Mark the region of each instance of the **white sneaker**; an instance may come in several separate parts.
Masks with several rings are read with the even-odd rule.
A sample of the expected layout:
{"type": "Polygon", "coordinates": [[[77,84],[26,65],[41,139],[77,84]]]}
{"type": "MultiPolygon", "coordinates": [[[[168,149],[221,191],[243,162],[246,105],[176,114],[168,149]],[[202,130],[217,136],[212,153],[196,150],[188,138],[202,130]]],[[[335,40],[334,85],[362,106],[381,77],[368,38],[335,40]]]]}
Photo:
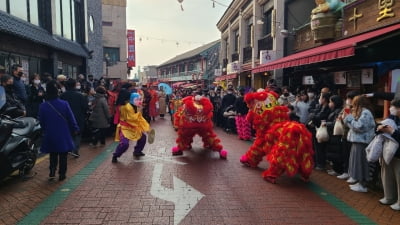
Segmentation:
{"type": "Polygon", "coordinates": [[[361,187],[363,186],[359,183],[354,183],[356,184],[350,184],[349,187],[352,188],[352,187],[355,188],[359,188],[361,185],[361,187]]]}
{"type": "Polygon", "coordinates": [[[349,177],[348,173],[344,173],[336,177],[339,179],[345,180],[349,178],[349,177]]]}
{"type": "Polygon", "coordinates": [[[349,183],[354,183],[358,181],[354,179],[355,178],[349,177],[346,182],[349,183]]]}
{"type": "Polygon", "coordinates": [[[398,203],[396,203],[389,206],[394,210],[399,211],[400,209],[400,204],[398,203]]]}
{"type": "Polygon", "coordinates": [[[389,205],[393,204],[393,201],[391,201],[385,198],[383,198],[379,200],[380,203],[384,205],[389,205]]]}
{"type": "Polygon", "coordinates": [[[364,192],[364,193],[368,191],[367,188],[362,186],[363,185],[358,185],[360,186],[356,186],[350,187],[351,190],[357,192],[364,192]]]}
{"type": "Polygon", "coordinates": [[[327,173],[332,176],[336,176],[339,174],[337,173],[333,170],[328,170],[327,173]]]}

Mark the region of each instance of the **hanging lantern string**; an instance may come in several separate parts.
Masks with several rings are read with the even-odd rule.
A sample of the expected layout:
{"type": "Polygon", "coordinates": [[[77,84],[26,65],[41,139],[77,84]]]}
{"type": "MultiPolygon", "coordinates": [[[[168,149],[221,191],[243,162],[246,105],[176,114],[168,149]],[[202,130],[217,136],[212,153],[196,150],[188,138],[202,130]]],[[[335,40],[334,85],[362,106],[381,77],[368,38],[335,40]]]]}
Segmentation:
{"type": "Polygon", "coordinates": [[[204,42],[187,41],[185,40],[176,40],[160,38],[156,37],[144,36],[139,36],[137,39],[139,42],[152,40],[153,41],[160,41],[161,43],[168,42],[174,43],[178,46],[183,43],[186,44],[190,44],[188,45],[195,44],[204,44],[204,42]]]}
{"type": "Polygon", "coordinates": [[[213,2],[213,7],[214,9],[216,4],[224,7],[228,8],[229,6],[216,0],[209,0],[213,2]]]}

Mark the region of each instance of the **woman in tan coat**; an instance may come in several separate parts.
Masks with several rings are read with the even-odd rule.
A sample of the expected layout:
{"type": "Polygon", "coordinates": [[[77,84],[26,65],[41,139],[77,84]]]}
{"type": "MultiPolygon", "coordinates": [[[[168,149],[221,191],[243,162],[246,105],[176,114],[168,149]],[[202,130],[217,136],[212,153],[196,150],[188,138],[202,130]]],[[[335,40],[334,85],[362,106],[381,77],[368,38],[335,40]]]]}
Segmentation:
{"type": "Polygon", "coordinates": [[[166,113],[166,93],[164,92],[163,87],[160,87],[160,90],[158,94],[159,113],[160,117],[163,118],[166,113]]]}

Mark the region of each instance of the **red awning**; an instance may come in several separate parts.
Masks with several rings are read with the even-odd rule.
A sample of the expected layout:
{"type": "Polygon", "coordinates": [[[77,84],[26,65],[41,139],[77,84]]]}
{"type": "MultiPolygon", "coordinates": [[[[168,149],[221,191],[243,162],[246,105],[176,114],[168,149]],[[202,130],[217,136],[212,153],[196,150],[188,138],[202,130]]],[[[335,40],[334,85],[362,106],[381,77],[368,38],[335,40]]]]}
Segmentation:
{"type": "Polygon", "coordinates": [[[377,37],[384,34],[400,29],[400,24],[396,24],[388,27],[382,28],[378,30],[372,31],[328,44],[293,54],[271,62],[254,68],[251,73],[256,73],[273,70],[315,63],[341,58],[353,56],[355,53],[355,46],[360,42],[377,37]]]}
{"type": "Polygon", "coordinates": [[[175,82],[177,83],[173,83],[172,86],[172,87],[176,88],[186,83],[187,82],[175,82]]]}

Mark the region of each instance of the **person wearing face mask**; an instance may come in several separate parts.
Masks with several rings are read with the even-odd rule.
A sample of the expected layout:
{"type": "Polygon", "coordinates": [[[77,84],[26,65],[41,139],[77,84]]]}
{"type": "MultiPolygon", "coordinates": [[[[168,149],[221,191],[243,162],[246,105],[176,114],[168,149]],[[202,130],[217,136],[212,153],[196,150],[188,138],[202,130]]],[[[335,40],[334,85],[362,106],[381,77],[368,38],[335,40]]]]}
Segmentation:
{"type": "Polygon", "coordinates": [[[14,92],[13,80],[12,76],[6,74],[1,77],[0,82],[1,80],[1,85],[4,87],[6,95],[6,102],[4,106],[0,109],[0,112],[3,112],[8,109],[16,106],[15,110],[8,111],[6,114],[13,118],[14,118],[27,115],[26,114],[26,110],[25,106],[17,97],[14,92]]]}
{"type": "Polygon", "coordinates": [[[28,98],[25,84],[24,83],[21,78],[22,78],[23,74],[23,69],[21,65],[17,64],[16,64],[12,66],[13,85],[14,92],[17,97],[22,103],[22,104],[26,104],[28,98]]]}
{"type": "Polygon", "coordinates": [[[289,87],[285,86],[286,87],[282,87],[282,94],[279,98],[278,101],[280,105],[288,105],[295,102],[296,98],[289,90],[289,87]]]}
{"type": "Polygon", "coordinates": [[[30,78],[29,93],[27,105],[27,114],[28,116],[37,118],[38,114],[39,106],[44,100],[44,95],[45,91],[41,85],[40,77],[39,74],[35,73],[30,78]]]}
{"type": "Polygon", "coordinates": [[[65,85],[65,81],[66,83],[67,77],[64,75],[61,74],[57,76],[57,81],[60,88],[60,90],[59,88],[60,93],[64,93],[66,90],[65,85]]]}
{"type": "Polygon", "coordinates": [[[70,78],[65,82],[65,86],[66,90],[65,92],[61,94],[60,99],[64,100],[68,102],[73,113],[79,128],[81,132],[72,136],[74,143],[75,147],[70,154],[76,158],[80,157],[79,150],[82,137],[82,133],[85,129],[86,115],[88,108],[88,99],[79,91],[77,87],[77,83],[74,79],[70,78]]]}
{"type": "MultiPolygon", "coordinates": [[[[381,159],[381,176],[383,187],[384,194],[384,198],[380,199],[379,201],[381,204],[388,205],[394,210],[400,210],[400,152],[398,148],[396,152],[389,164],[386,163],[385,160],[381,159]]],[[[397,127],[381,125],[377,126],[377,131],[385,133],[390,135],[400,144],[400,99],[396,99],[391,102],[390,109],[390,114],[389,119],[392,119],[395,123],[397,127]]]]}
{"type": "Polygon", "coordinates": [[[348,172],[350,177],[347,181],[349,183],[358,183],[351,185],[349,185],[351,190],[357,192],[368,192],[366,185],[370,178],[369,164],[367,160],[365,148],[366,148],[373,138],[375,134],[375,124],[374,117],[372,113],[371,104],[365,96],[359,95],[352,100],[352,107],[350,111],[346,110],[344,111],[343,120],[345,125],[349,127],[349,131],[347,135],[347,139],[351,144],[351,149],[349,161],[349,168],[348,172]]]}
{"type": "MultiPolygon", "coordinates": [[[[325,126],[327,125],[326,122],[330,113],[331,113],[331,108],[330,110],[329,105],[330,97],[331,97],[330,93],[321,93],[321,95],[319,99],[319,111],[316,112],[312,120],[313,123],[316,127],[325,126]]],[[[315,169],[321,171],[326,169],[326,154],[325,150],[327,143],[327,142],[318,143],[314,137],[315,160],[316,161],[315,165],[316,165],[315,169]]]]}
{"type": "MultiPolygon", "coordinates": [[[[351,143],[347,141],[347,136],[349,129],[348,127],[344,125],[343,127],[344,131],[342,136],[341,139],[341,161],[343,162],[342,166],[343,166],[342,170],[343,172],[342,174],[337,176],[337,178],[344,180],[350,179],[349,178],[348,170],[349,168],[349,160],[351,148],[351,143]]],[[[345,111],[350,112],[350,111],[352,107],[352,102],[355,97],[359,95],[360,95],[359,91],[354,90],[347,93],[346,96],[345,104],[342,111],[340,113],[338,117],[338,119],[342,121],[343,122],[345,111]]]]}

